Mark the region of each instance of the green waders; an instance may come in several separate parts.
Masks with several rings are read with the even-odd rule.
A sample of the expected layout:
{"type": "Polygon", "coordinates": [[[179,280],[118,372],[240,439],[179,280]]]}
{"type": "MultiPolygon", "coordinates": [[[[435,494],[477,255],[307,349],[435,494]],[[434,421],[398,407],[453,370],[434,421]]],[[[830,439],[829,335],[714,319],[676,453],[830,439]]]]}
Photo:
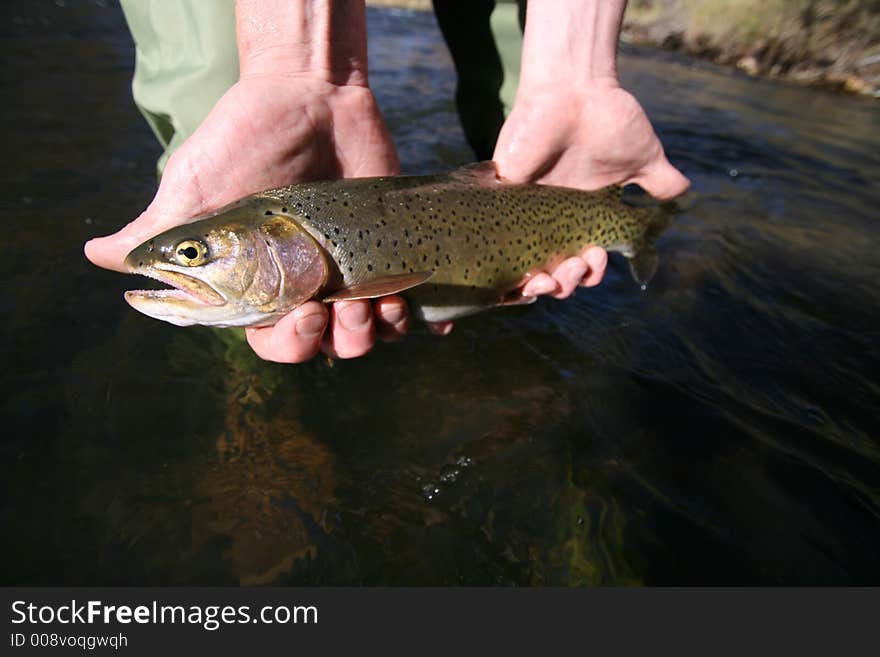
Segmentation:
{"type": "Polygon", "coordinates": [[[238,80],[239,70],[234,17],[234,0],[121,0],[121,4],[136,46],[136,62],[132,87],[134,100],[165,150],[157,165],[159,175],[173,151],[194,132],[226,90],[238,80]]]}

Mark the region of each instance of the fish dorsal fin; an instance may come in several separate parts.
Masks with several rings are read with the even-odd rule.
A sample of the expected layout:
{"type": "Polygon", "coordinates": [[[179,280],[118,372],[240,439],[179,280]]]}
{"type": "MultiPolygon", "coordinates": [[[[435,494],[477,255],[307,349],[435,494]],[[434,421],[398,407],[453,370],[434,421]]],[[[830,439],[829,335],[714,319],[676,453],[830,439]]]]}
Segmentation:
{"type": "Polygon", "coordinates": [[[479,184],[483,185],[502,182],[502,178],[499,177],[496,162],[489,160],[463,166],[451,172],[450,177],[467,184],[479,184]]]}
{"type": "Polygon", "coordinates": [[[381,276],[365,282],[338,289],[322,300],[327,303],[345,300],[369,299],[401,292],[425,283],[432,276],[434,272],[417,272],[405,274],[381,276]]]}

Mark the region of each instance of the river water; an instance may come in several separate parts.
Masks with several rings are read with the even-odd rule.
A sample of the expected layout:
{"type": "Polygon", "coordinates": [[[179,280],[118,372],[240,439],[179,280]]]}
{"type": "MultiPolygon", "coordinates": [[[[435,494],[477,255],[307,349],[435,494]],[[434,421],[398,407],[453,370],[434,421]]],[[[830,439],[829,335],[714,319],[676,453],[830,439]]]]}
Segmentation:
{"type": "MultiPolygon", "coordinates": [[[[615,258],[602,285],[563,302],[545,298],[531,306],[461,320],[446,339],[420,331],[355,361],[280,367],[257,360],[232,332],[174,328],[131,311],[121,298],[132,279],[91,267],[80,254],[85,239],[109,232],[136,215],[151,198],[158,147],[130,101],[133,47],[115,3],[10,2],[0,21],[3,157],[0,200],[3,331],[1,460],[2,584],[825,584],[878,584],[880,535],[880,255],[880,105],[875,101],[762,81],[654,50],[625,47],[620,59],[624,84],[642,100],[673,160],[694,182],[672,226],[659,242],[662,267],[645,293],[630,281],[625,264],[615,258]]],[[[444,170],[471,159],[451,104],[455,77],[431,14],[370,9],[372,82],[409,173],[444,170]]]]}

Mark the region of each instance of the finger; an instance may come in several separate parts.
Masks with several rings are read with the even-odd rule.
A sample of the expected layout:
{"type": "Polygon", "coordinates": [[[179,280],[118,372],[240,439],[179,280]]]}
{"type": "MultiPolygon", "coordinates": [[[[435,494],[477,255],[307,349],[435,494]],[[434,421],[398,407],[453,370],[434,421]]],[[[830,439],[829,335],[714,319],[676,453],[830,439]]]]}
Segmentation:
{"type": "Polygon", "coordinates": [[[330,327],[329,334],[322,345],[322,349],[331,357],[343,359],[359,357],[371,350],[375,342],[375,325],[373,319],[372,306],[368,300],[338,301],[333,306],[330,315],[330,327]]]}
{"type": "Polygon", "coordinates": [[[552,293],[552,296],[558,299],[563,299],[569,297],[578,286],[589,270],[589,266],[585,259],[578,257],[573,257],[565,260],[552,272],[552,276],[556,282],[558,287],[556,292],[552,293]]]}
{"type": "Polygon", "coordinates": [[[107,236],[95,238],[87,242],[84,247],[85,256],[94,264],[101,267],[122,272],[126,271],[123,262],[128,253],[142,243],[159,232],[154,222],[142,215],[137,219],[131,222],[117,232],[107,236]]]}
{"type": "Polygon", "coordinates": [[[556,280],[547,273],[542,272],[531,277],[523,287],[521,292],[522,296],[531,297],[546,294],[554,294],[559,291],[559,286],[556,280]]]}
{"type": "Polygon", "coordinates": [[[586,287],[591,287],[599,284],[604,276],[608,260],[607,252],[601,247],[589,247],[580,257],[587,263],[588,269],[586,274],[581,281],[580,285],[586,287]]]}
{"type": "Polygon", "coordinates": [[[273,327],[251,327],[246,330],[247,340],[257,355],[266,360],[283,363],[298,363],[308,360],[317,354],[320,348],[322,335],[328,323],[328,311],[325,304],[313,301],[302,305],[280,319],[273,327]]]}
{"type": "Polygon", "coordinates": [[[453,322],[448,321],[444,322],[426,322],[429,331],[436,335],[444,336],[450,334],[453,328],[453,322]]]}
{"type": "Polygon", "coordinates": [[[383,341],[390,342],[402,339],[408,331],[409,315],[405,300],[401,296],[393,295],[376,299],[373,303],[373,309],[377,335],[383,341]]]}
{"type": "Polygon", "coordinates": [[[641,173],[629,181],[638,184],[653,197],[659,200],[667,200],[683,194],[690,187],[690,182],[683,174],[670,164],[665,155],[661,155],[644,169],[641,173]]]}

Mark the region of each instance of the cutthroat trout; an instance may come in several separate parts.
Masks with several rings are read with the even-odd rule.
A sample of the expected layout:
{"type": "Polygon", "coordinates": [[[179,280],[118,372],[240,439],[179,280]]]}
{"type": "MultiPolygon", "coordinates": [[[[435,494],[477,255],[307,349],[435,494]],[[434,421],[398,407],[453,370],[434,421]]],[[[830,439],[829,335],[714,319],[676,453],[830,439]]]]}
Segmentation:
{"type": "Polygon", "coordinates": [[[128,291],[125,298],[134,308],[150,316],[178,325],[267,326],[307,300],[365,299],[401,292],[415,317],[428,321],[450,320],[495,307],[529,302],[516,292],[529,274],[549,268],[592,243],[627,256],[634,278],[644,286],[653,274],[658,260],[652,242],[668,223],[669,211],[663,208],[637,208],[621,202],[619,186],[593,192],[534,184],[515,184],[499,179],[493,162],[483,162],[440,175],[349,179],[299,184],[258,193],[154,237],[133,250],[126,258],[127,269],[171,285],[175,289],[128,291]]]}

